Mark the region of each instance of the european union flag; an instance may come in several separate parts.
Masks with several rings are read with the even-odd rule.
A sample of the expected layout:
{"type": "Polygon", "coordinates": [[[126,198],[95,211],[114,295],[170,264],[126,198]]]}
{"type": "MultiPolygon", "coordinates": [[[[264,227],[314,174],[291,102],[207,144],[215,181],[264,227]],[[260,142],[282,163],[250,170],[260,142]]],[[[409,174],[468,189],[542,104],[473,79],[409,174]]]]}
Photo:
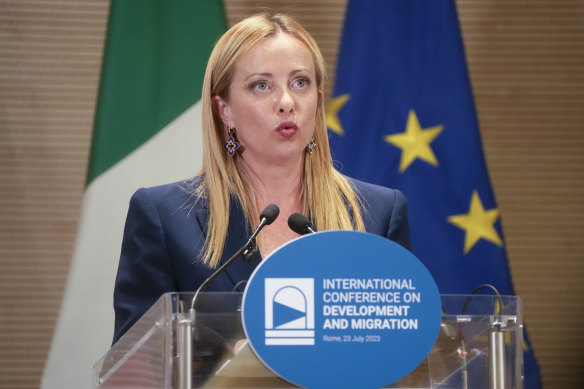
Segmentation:
{"type": "MultiPolygon", "coordinates": [[[[350,0],[347,7],[333,96],[328,108],[327,123],[331,133],[331,143],[336,164],[344,174],[366,181],[402,190],[408,199],[413,251],[424,263],[433,275],[441,293],[467,294],[480,284],[492,284],[501,294],[514,295],[506,254],[500,218],[485,162],[454,0],[429,1],[417,0],[369,1],[350,0]]],[[[540,388],[541,384],[537,362],[530,348],[525,354],[526,388],[540,388]]]]}

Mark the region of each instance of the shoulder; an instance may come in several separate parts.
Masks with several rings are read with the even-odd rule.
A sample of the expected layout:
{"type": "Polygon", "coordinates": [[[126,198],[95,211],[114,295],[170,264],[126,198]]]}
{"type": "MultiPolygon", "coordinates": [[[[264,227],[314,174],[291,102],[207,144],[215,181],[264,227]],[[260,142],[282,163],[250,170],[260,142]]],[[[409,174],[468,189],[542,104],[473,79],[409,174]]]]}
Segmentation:
{"type": "Polygon", "coordinates": [[[365,225],[366,231],[386,237],[398,243],[407,249],[411,247],[410,241],[407,202],[405,197],[401,191],[356,180],[348,177],[348,181],[355,191],[360,202],[363,220],[365,225]]]}
{"type": "Polygon", "coordinates": [[[405,197],[401,191],[361,181],[348,177],[347,178],[348,182],[355,191],[360,200],[364,203],[365,208],[373,207],[373,210],[380,206],[387,209],[387,205],[395,205],[399,206],[407,204],[405,197]]]}
{"type": "Polygon", "coordinates": [[[154,199],[174,197],[181,197],[187,194],[187,195],[194,194],[198,190],[202,183],[202,177],[197,176],[186,180],[160,185],[149,187],[144,187],[137,190],[135,194],[139,196],[146,194],[154,199]]]}
{"type": "Polygon", "coordinates": [[[153,205],[159,208],[183,209],[197,207],[206,207],[206,201],[200,201],[203,200],[198,192],[202,182],[202,177],[194,177],[190,179],[156,186],[139,188],[133,195],[130,201],[130,206],[143,205],[153,205]]]}

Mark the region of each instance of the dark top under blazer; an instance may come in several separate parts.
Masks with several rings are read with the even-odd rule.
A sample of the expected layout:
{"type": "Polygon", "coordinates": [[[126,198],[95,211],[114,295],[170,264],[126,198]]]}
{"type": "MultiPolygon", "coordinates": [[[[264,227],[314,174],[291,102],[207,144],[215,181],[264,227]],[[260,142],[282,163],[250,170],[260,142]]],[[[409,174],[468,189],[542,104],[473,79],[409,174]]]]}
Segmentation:
{"type": "MultiPolygon", "coordinates": [[[[207,203],[205,199],[196,199],[191,193],[200,183],[200,177],[189,181],[139,189],[131,198],[123,236],[120,261],[115,282],[114,297],[115,322],[114,343],[150,308],[163,293],[179,291],[195,291],[214,270],[201,262],[199,255],[205,240],[208,218],[207,203]]],[[[409,249],[410,241],[406,199],[400,191],[348,179],[363,203],[362,213],[366,231],[386,237],[409,249]]],[[[244,245],[251,233],[251,228],[244,215],[238,200],[232,199],[227,238],[221,262],[225,261],[244,245]]],[[[207,291],[231,291],[240,281],[248,279],[259,261],[248,263],[237,259],[227,270],[209,285],[207,291]]]]}

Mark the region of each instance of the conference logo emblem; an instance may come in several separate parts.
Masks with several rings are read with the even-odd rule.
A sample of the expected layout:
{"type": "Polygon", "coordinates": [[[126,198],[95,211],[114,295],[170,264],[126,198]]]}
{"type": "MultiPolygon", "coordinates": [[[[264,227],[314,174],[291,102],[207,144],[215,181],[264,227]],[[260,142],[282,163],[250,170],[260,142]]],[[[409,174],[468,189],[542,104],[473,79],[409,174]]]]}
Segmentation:
{"type": "Polygon", "coordinates": [[[265,278],[265,345],[314,345],[314,279],[310,278],[265,278]]]}
{"type": "Polygon", "coordinates": [[[390,240],[372,234],[350,231],[326,231],[303,236],[284,245],[263,260],[250,277],[242,300],[242,323],[249,345],[259,360],[276,375],[298,386],[313,388],[377,388],[386,386],[403,378],[419,366],[431,350],[438,335],[442,314],[440,296],[436,285],[429,272],[413,254],[390,240]]]}

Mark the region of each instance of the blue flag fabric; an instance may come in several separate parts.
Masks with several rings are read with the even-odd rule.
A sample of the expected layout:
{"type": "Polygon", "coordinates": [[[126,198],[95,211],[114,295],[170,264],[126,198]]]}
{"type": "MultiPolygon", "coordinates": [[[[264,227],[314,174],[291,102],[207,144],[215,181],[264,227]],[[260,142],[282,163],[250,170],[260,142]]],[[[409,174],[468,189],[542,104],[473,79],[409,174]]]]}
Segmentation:
{"type": "MultiPolygon", "coordinates": [[[[468,294],[480,284],[492,284],[501,294],[514,295],[500,220],[484,157],[454,0],[434,1],[412,0],[372,1],[350,0],[347,7],[333,95],[327,111],[327,119],[335,164],[343,174],[381,185],[401,189],[408,200],[413,252],[427,267],[433,275],[442,294],[468,294]]],[[[539,366],[528,344],[524,360],[527,389],[541,388],[539,366]]]]}

